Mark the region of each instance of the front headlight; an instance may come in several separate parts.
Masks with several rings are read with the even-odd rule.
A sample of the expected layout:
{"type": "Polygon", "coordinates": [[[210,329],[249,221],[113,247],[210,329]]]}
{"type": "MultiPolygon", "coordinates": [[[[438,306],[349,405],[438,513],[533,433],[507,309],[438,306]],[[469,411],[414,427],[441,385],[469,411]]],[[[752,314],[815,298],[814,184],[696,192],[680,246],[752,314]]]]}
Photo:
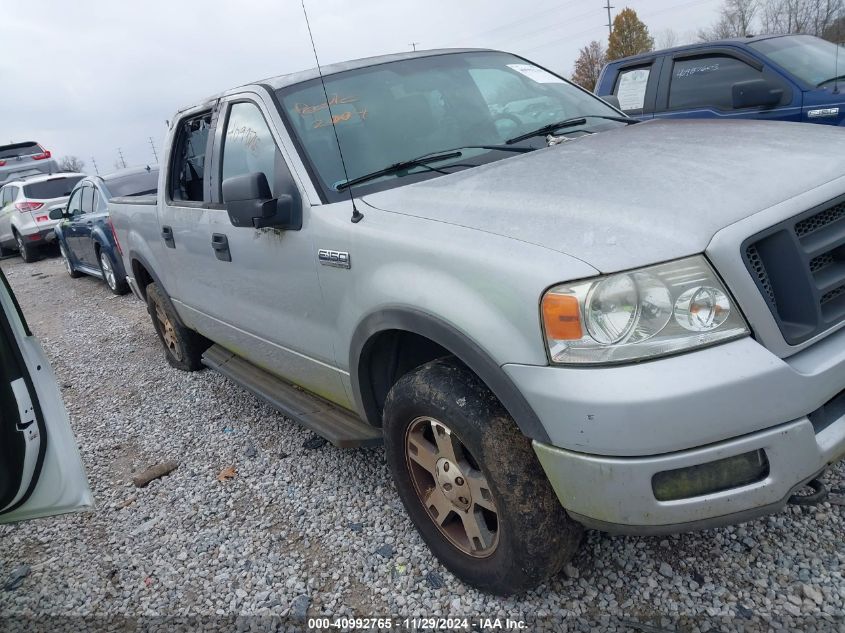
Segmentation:
{"type": "Polygon", "coordinates": [[[546,292],[541,303],[544,332],[551,360],[558,364],[595,364],[628,362],[670,354],[747,335],[749,330],[738,308],[703,255],[641,269],[553,287],[546,292]]]}

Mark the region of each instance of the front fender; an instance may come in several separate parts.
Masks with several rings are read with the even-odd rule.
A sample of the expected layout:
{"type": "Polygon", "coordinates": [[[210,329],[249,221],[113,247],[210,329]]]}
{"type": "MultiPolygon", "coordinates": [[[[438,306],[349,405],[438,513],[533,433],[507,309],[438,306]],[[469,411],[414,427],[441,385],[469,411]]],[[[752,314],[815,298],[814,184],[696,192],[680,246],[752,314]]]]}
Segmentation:
{"type": "Polygon", "coordinates": [[[379,417],[378,407],[372,385],[360,379],[365,373],[371,343],[380,332],[395,330],[407,331],[424,337],[438,344],[464,363],[483,381],[507,410],[525,436],[550,444],[549,436],[536,414],[508,376],[477,342],[468,335],[435,316],[408,306],[396,306],[381,309],[364,318],[355,331],[351,342],[350,374],[356,405],[359,411],[363,411],[371,423],[378,423],[379,417]]]}

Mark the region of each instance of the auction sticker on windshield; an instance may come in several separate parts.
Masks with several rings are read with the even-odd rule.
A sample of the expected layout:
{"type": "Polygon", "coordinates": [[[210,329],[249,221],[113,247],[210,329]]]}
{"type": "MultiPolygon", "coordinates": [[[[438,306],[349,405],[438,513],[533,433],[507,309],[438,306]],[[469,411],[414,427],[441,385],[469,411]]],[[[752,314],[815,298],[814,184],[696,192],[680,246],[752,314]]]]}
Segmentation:
{"type": "Polygon", "coordinates": [[[512,69],[529,78],[538,83],[565,83],[562,79],[536,66],[529,64],[508,64],[507,66],[512,69]]]}

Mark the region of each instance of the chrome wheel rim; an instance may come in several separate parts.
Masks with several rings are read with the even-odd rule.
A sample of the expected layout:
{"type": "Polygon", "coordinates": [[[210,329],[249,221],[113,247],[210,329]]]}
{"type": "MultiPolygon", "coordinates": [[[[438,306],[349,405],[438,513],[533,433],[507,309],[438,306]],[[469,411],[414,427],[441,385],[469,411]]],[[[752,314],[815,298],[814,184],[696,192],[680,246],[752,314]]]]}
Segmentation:
{"type": "Polygon", "coordinates": [[[106,282],[110,289],[114,289],[116,285],[116,280],[114,271],[108,256],[104,253],[100,253],[100,263],[106,282]]]}
{"type": "Polygon", "coordinates": [[[182,361],[182,354],[178,345],[176,333],[170,320],[160,305],[156,304],[155,309],[157,318],[164,343],[169,353],[178,361],[182,361]]]}
{"type": "Polygon", "coordinates": [[[64,246],[60,244],[60,252],[63,259],[64,264],[69,275],[73,273],[73,269],[64,246]]]}
{"type": "Polygon", "coordinates": [[[458,436],[444,423],[429,417],[418,417],[411,422],[405,436],[406,464],[417,496],[441,534],[462,553],[477,558],[486,558],[495,552],[499,542],[498,515],[489,484],[474,458],[458,436]]]}

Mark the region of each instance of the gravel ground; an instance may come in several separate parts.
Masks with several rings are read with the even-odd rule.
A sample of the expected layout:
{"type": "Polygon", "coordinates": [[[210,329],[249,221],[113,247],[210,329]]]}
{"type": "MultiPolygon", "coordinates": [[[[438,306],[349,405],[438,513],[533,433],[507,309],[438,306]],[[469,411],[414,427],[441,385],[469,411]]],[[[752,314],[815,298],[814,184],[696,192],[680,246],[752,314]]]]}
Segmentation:
{"type": "MultiPolygon", "coordinates": [[[[831,630],[839,626],[845,596],[842,569],[845,558],[843,506],[827,503],[815,508],[791,507],[774,516],[736,527],[671,537],[639,538],[587,533],[583,549],[562,574],[527,595],[506,599],[488,596],[461,584],[433,558],[408,521],[393,487],[380,449],[343,450],[327,445],[310,448],[312,436],[228,380],[210,370],[186,375],[167,366],[143,305],[131,296],[113,297],[98,279],[68,279],[59,259],[48,258],[30,266],[13,257],[0,263],[56,371],[97,503],[95,511],[0,528],[0,586],[21,563],[32,569],[17,589],[0,589],[0,613],[4,616],[78,616],[140,618],[151,616],[202,616],[205,629],[218,619],[251,615],[280,616],[239,622],[276,623],[295,631],[306,614],[340,616],[456,616],[525,619],[527,630],[588,630],[588,623],[616,630],[801,629],[831,630]],[[142,490],[130,484],[132,473],[170,458],[180,461],[179,469],[142,490]],[[232,465],[235,477],[219,482],[217,474],[232,465]]],[[[842,495],[843,470],[837,466],[825,476],[827,485],[842,495]]]]}

